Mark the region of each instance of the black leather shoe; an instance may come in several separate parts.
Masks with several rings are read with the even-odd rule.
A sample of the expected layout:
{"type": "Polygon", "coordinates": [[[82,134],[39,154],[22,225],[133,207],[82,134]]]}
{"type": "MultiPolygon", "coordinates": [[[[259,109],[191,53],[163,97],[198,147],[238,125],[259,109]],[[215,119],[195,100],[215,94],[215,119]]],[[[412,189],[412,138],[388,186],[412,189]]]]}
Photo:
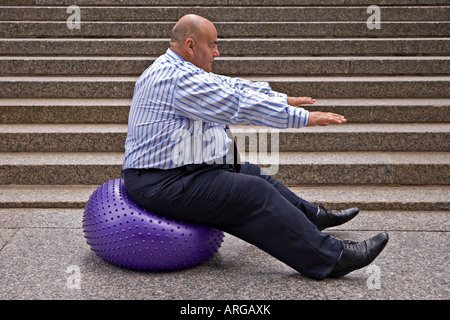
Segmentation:
{"type": "Polygon", "coordinates": [[[388,233],[383,232],[373,237],[361,242],[350,241],[346,240],[342,241],[343,249],[341,256],[328,277],[331,278],[341,277],[353,271],[369,265],[379,255],[386,245],[389,239],[388,233]]]}
{"type": "Polygon", "coordinates": [[[343,224],[343,223],[347,222],[353,218],[359,213],[360,209],[356,207],[344,210],[329,210],[323,207],[323,205],[319,203],[319,212],[313,222],[318,228],[320,230],[331,227],[343,224]]]}

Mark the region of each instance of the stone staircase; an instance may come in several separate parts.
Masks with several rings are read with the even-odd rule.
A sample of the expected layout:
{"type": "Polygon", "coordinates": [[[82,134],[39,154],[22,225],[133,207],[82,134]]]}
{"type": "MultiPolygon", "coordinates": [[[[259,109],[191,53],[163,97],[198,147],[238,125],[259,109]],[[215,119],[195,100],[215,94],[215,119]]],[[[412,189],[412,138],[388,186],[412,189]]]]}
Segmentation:
{"type": "Polygon", "coordinates": [[[180,17],[188,13],[198,13],[214,22],[218,31],[221,56],[213,66],[216,73],[270,82],[274,89],[291,95],[316,97],[316,104],[306,107],[311,111],[330,111],[344,114],[348,120],[346,125],[279,131],[280,166],[276,177],[306,199],[335,207],[357,205],[366,210],[403,210],[448,211],[450,185],[450,4],[448,0],[376,0],[381,12],[381,29],[369,29],[367,7],[375,3],[371,0],[243,0],[158,0],[154,1],[134,0],[2,0],[0,4],[0,204],[4,211],[10,208],[83,208],[93,190],[103,182],[120,176],[128,113],[135,80],[167,48],[171,28],[180,17]],[[81,29],[68,29],[66,21],[71,14],[66,11],[71,4],[81,8],[81,29]]]}

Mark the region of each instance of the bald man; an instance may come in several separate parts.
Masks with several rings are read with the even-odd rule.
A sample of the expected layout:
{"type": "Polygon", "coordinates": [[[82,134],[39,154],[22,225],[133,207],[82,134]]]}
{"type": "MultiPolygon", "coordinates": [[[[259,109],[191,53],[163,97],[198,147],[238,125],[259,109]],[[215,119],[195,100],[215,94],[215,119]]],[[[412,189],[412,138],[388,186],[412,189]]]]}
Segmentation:
{"type": "Polygon", "coordinates": [[[314,103],[314,99],[307,97],[289,97],[285,94],[273,91],[267,82],[253,82],[238,78],[232,78],[211,73],[214,59],[219,56],[216,27],[208,20],[196,15],[186,15],[177,22],[172,31],[170,48],[151,65],[140,77],[136,83],[130,112],[123,167],[123,173],[126,189],[132,199],[148,210],[169,218],[207,224],[236,236],[258,247],[304,275],[316,279],[328,277],[339,277],[370,264],[384,248],[389,238],[385,232],[361,242],[339,240],[323,233],[323,229],[347,222],[358,214],[358,208],[337,211],[314,205],[299,197],[274,178],[263,174],[258,166],[248,163],[236,163],[232,138],[226,128],[231,124],[264,126],[282,129],[346,123],[345,118],[339,114],[319,112],[309,112],[298,105],[314,103]]]}

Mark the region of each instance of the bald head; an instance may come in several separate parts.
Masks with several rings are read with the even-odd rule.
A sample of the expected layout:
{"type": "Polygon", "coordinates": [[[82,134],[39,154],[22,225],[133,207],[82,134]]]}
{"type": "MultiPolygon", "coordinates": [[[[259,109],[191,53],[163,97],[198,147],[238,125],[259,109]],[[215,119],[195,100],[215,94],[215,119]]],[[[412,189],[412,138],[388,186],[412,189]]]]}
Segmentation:
{"type": "Polygon", "coordinates": [[[207,19],[197,15],[189,14],[182,17],[176,24],[172,30],[170,44],[170,48],[178,54],[185,60],[190,62],[208,72],[211,72],[211,66],[214,58],[220,56],[217,47],[217,31],[213,24],[207,19]]]}
{"type": "Polygon", "coordinates": [[[203,36],[203,32],[209,27],[213,26],[210,21],[200,16],[192,14],[189,14],[182,17],[176,24],[172,30],[171,37],[171,44],[179,45],[184,43],[186,39],[191,38],[199,42],[203,36]]]}

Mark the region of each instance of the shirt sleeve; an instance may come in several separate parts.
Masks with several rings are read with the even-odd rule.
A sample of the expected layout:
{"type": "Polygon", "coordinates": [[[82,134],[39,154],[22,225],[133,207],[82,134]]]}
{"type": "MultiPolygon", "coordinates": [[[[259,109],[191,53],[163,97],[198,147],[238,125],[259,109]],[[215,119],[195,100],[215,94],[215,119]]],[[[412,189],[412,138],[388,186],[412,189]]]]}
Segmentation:
{"type": "Polygon", "coordinates": [[[266,82],[253,82],[245,79],[239,78],[233,78],[225,76],[214,75],[234,88],[246,88],[263,93],[272,97],[279,97],[287,99],[287,95],[279,92],[273,91],[269,84],[266,82]]]}
{"type": "Polygon", "coordinates": [[[273,91],[268,83],[262,82],[253,82],[238,78],[231,78],[204,72],[184,74],[178,78],[173,97],[173,105],[179,115],[198,120],[215,122],[230,125],[254,125],[278,128],[300,128],[306,126],[308,120],[309,112],[305,109],[288,105],[286,95],[273,91]]]}

